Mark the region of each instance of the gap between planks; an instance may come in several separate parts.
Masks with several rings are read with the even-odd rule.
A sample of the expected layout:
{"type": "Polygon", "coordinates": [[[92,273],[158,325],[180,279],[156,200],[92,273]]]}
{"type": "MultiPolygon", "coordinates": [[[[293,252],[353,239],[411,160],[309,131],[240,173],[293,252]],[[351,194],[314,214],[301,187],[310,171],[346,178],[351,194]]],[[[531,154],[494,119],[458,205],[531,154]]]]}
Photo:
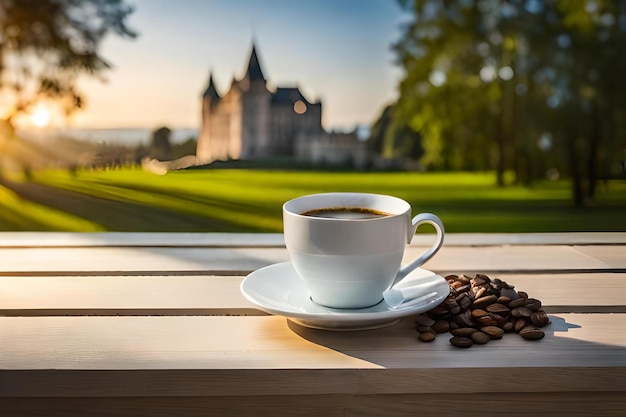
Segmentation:
{"type": "MultiPolygon", "coordinates": [[[[61,277],[65,276],[72,277],[101,277],[114,276],[118,277],[125,276],[133,277],[148,276],[170,276],[174,277],[179,276],[212,276],[231,277],[246,276],[255,270],[182,270],[160,271],[156,270],[134,271],[109,271],[103,270],[95,271],[91,270],[87,271],[73,271],[0,271],[0,277],[61,277]]],[[[453,274],[457,274],[474,275],[478,273],[493,275],[516,274],[531,275],[573,275],[593,273],[626,273],[626,268],[587,268],[565,269],[554,270],[548,269],[494,269],[485,268],[478,270],[444,270],[432,271],[443,276],[453,274]]]]}
{"type": "MultiPolygon", "coordinates": [[[[77,233],[67,232],[0,232],[0,247],[9,248],[37,248],[52,247],[63,248],[86,247],[159,247],[163,248],[178,247],[217,248],[250,247],[284,248],[284,236],[279,233],[168,233],[114,232],[77,233]]],[[[445,245],[456,246],[540,245],[626,245],[626,232],[561,232],[559,233],[447,233],[445,245]]],[[[419,233],[414,236],[411,246],[429,245],[433,238],[429,233],[419,233]]]]}

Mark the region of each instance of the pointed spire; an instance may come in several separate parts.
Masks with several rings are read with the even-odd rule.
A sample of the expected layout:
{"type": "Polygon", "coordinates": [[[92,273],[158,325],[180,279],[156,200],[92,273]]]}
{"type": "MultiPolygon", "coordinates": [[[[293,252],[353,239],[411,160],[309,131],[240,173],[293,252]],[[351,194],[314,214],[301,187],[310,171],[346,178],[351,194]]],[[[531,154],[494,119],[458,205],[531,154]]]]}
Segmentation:
{"type": "Polygon", "coordinates": [[[212,72],[210,72],[208,86],[203,94],[204,99],[205,98],[211,98],[213,102],[214,101],[219,101],[220,97],[217,91],[214,83],[213,80],[212,72]]]}
{"type": "Polygon", "coordinates": [[[265,80],[258,58],[256,51],[255,43],[253,41],[252,45],[252,49],[248,65],[246,74],[245,74],[244,78],[250,81],[254,81],[259,80],[265,81],[265,80]]]}

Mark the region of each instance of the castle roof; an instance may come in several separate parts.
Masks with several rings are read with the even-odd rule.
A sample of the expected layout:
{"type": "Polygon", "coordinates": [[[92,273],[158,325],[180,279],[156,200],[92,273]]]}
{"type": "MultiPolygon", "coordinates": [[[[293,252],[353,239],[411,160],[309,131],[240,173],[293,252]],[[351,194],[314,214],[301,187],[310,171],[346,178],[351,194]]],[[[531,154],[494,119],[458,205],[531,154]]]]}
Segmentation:
{"type": "Polygon", "coordinates": [[[257,56],[255,44],[253,43],[250,57],[246,73],[243,79],[248,79],[249,81],[253,81],[260,80],[265,81],[265,79],[257,56]]]}
{"type": "Polygon", "coordinates": [[[297,87],[277,87],[276,91],[273,94],[271,100],[272,104],[294,105],[298,101],[303,101],[307,106],[312,105],[303,95],[297,87]]]}
{"type": "Polygon", "coordinates": [[[216,89],[213,79],[212,73],[210,73],[208,86],[203,94],[204,99],[205,98],[210,98],[214,101],[216,101],[220,99],[220,97],[216,89]]]}

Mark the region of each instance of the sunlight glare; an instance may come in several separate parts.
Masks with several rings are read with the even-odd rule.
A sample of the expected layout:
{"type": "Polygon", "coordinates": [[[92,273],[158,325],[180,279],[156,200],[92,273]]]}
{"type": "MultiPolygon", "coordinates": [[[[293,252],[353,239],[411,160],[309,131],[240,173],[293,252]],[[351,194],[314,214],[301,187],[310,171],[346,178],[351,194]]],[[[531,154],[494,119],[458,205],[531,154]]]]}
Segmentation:
{"type": "Polygon", "coordinates": [[[32,114],[30,118],[33,125],[40,128],[47,126],[50,122],[51,116],[48,110],[40,105],[32,114]]]}

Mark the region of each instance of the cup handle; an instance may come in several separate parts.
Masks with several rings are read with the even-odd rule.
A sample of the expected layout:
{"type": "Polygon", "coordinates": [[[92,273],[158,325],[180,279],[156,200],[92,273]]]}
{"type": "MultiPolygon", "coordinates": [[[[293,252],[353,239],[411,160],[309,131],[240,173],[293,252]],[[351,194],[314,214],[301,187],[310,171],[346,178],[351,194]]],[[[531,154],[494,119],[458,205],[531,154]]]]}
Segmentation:
{"type": "Polygon", "coordinates": [[[393,283],[391,286],[395,285],[408,275],[411,272],[426,262],[439,251],[443,244],[445,232],[443,223],[439,217],[431,213],[421,213],[412,218],[412,227],[409,229],[411,233],[407,240],[409,244],[418,227],[423,224],[429,224],[433,225],[436,231],[436,240],[429,250],[428,250],[418,258],[409,264],[403,267],[399,270],[393,283]]]}

